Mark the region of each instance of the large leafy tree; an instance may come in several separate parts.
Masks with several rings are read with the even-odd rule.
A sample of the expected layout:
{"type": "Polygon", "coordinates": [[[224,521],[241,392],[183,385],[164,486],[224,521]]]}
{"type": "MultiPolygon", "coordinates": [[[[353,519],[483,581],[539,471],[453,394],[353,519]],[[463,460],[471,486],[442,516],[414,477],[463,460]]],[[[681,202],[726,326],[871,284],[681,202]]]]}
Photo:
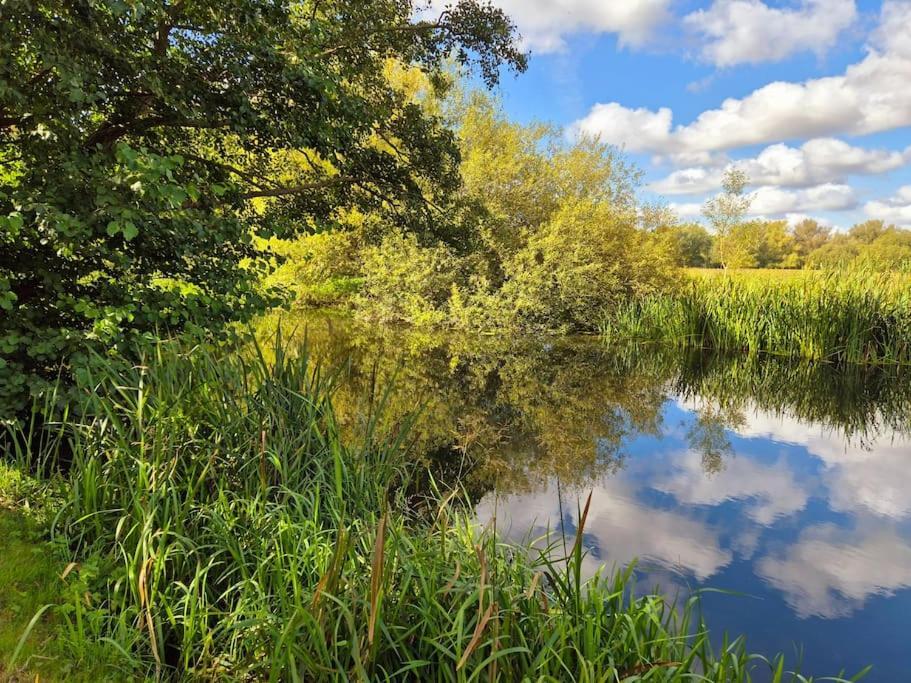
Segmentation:
{"type": "Polygon", "coordinates": [[[369,211],[406,230],[432,230],[436,200],[459,186],[458,151],[453,135],[436,116],[410,101],[383,74],[390,61],[416,66],[441,85],[450,58],[474,68],[492,85],[504,63],[522,71],[526,57],[514,47],[514,30],[506,15],[480,0],[460,0],[427,20],[409,0],[7,0],[0,2],[0,340],[0,415],[93,342],[114,349],[138,335],[195,325],[213,329],[261,309],[270,296],[256,285],[269,259],[255,248],[255,237],[329,228],[345,210],[369,211]]]}

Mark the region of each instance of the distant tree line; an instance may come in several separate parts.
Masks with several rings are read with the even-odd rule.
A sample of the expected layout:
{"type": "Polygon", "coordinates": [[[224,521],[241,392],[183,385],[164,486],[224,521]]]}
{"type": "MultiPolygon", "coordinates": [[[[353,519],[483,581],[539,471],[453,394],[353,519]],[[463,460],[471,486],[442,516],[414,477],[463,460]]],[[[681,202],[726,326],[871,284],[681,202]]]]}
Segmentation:
{"type": "Polygon", "coordinates": [[[911,231],[877,220],[870,220],[856,224],[846,232],[836,232],[812,218],[807,218],[793,225],[784,220],[748,220],[732,225],[723,238],[698,223],[665,223],[656,227],[655,232],[666,243],[675,263],[684,267],[777,268],[831,268],[849,265],[863,265],[878,270],[900,269],[911,263],[911,231]]]}

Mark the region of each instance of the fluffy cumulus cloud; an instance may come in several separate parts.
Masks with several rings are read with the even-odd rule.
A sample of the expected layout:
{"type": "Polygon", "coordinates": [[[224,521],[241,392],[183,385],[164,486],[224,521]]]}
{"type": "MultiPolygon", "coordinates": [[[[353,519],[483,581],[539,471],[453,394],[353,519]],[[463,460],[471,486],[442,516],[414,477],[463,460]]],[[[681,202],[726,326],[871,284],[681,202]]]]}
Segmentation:
{"type": "Polygon", "coordinates": [[[628,109],[617,103],[596,104],[586,116],[570,126],[569,132],[574,135],[587,134],[598,136],[606,142],[625,145],[629,150],[674,155],[716,151],[789,139],[821,137],[836,134],[867,134],[911,125],[911,61],[911,22],[903,21],[911,15],[911,0],[887,0],[883,6],[879,27],[872,37],[867,55],[840,75],[811,79],[799,83],[779,81],[761,87],[745,97],[726,99],[718,108],[704,111],[692,123],[674,126],[669,110],[628,109]]]}
{"type": "MultiPolygon", "coordinates": [[[[584,569],[589,576],[603,566],[624,566],[639,558],[644,566],[654,566],[688,573],[700,580],[706,579],[719,571],[733,559],[733,552],[721,547],[717,530],[699,520],[690,518],[677,512],[652,507],[637,500],[633,483],[621,477],[602,480],[592,485],[591,505],[584,532],[586,547],[589,552],[584,561],[584,569]]],[[[505,536],[517,541],[540,537],[549,531],[553,533],[569,521],[567,543],[571,544],[575,540],[571,532],[579,522],[577,501],[567,502],[561,508],[556,490],[544,490],[532,493],[498,497],[491,494],[482,499],[477,509],[478,519],[485,524],[496,514],[498,528],[505,536]]]]}
{"type": "MultiPolygon", "coordinates": [[[[763,186],[749,193],[750,205],[747,215],[764,218],[786,218],[792,223],[797,222],[809,213],[820,211],[842,211],[857,208],[857,200],[853,188],[846,184],[827,183],[799,190],[788,190],[772,186],[763,186]]],[[[680,217],[686,219],[695,218],[701,215],[703,204],[696,202],[680,202],[667,205],[680,217]]]]}
{"type": "Polygon", "coordinates": [[[771,7],[759,0],[717,0],[708,8],[694,12],[683,19],[685,25],[699,35],[703,46],[701,52],[703,59],[723,68],[743,63],[756,63],[781,60],[796,52],[811,51],[820,54],[833,46],[843,31],[851,26],[858,16],[854,0],[805,0],[796,7],[771,7]]]}
{"type": "Polygon", "coordinates": [[[870,218],[879,219],[902,227],[911,228],[911,184],[899,189],[894,196],[886,199],[867,202],[864,207],[865,212],[870,218]]]}
{"type": "Polygon", "coordinates": [[[791,515],[805,508],[809,495],[796,483],[794,474],[782,460],[770,466],[745,458],[731,459],[724,469],[711,477],[706,476],[700,452],[690,451],[680,457],[671,459],[670,471],[660,474],[652,485],[656,490],[673,495],[678,502],[689,505],[701,505],[714,506],[733,500],[743,501],[746,515],[765,527],[782,517],[791,515]]]}
{"type": "MultiPolygon", "coordinates": [[[[835,138],[819,138],[808,141],[799,148],[780,143],[766,147],[756,157],[739,160],[732,164],[746,173],[753,185],[766,185],[798,188],[824,184],[843,182],[848,175],[878,174],[896,169],[911,161],[911,148],[903,152],[884,150],[871,150],[854,146],[835,138]]],[[[665,178],[654,183],[649,187],[655,192],[668,195],[691,194],[700,194],[720,189],[724,169],[718,166],[697,166],[676,170],[665,178]]]]}
{"type": "Polygon", "coordinates": [[[888,53],[911,59],[911,2],[894,0],[888,0],[883,6],[880,24],[874,35],[875,41],[888,53]]]}
{"type": "Polygon", "coordinates": [[[685,219],[693,219],[702,215],[703,204],[696,202],[672,202],[667,205],[678,217],[685,219]]]}
{"type": "MultiPolygon", "coordinates": [[[[624,0],[620,1],[590,0],[493,0],[494,5],[504,10],[516,24],[526,48],[542,53],[562,51],[566,49],[565,37],[580,33],[615,33],[623,45],[640,46],[648,42],[657,28],[670,17],[671,0],[624,0]]],[[[443,0],[433,0],[428,14],[438,13],[447,2],[443,0]]]]}
{"type": "Polygon", "coordinates": [[[751,201],[749,213],[755,216],[782,216],[790,213],[820,211],[836,211],[853,209],[858,205],[852,186],[829,183],[796,191],[785,190],[775,187],[762,187],[749,194],[751,201]]]}
{"type": "MultiPolygon", "coordinates": [[[[668,148],[673,115],[670,108],[662,108],[655,112],[645,108],[629,109],[617,103],[595,104],[583,120],[573,123],[569,132],[572,137],[587,135],[635,151],[672,151],[668,148]]],[[[698,156],[694,158],[705,161],[704,157],[698,156]]]]}
{"type": "Polygon", "coordinates": [[[857,529],[852,535],[833,525],[821,525],[805,530],[796,542],[781,553],[764,558],[757,563],[757,572],[785,594],[787,601],[800,617],[816,616],[830,618],[846,616],[859,609],[870,596],[891,594],[900,589],[911,586],[911,548],[906,538],[892,530],[873,527],[857,529]]]}

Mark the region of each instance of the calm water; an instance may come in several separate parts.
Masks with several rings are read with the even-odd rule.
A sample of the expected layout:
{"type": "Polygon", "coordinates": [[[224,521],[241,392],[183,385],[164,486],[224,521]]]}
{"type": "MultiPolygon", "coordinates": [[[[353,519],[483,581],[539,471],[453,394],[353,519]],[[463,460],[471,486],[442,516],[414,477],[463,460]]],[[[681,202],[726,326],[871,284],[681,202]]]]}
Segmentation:
{"type": "Polygon", "coordinates": [[[438,478],[463,483],[478,501],[477,516],[484,523],[495,514],[499,531],[519,540],[561,530],[573,542],[581,501],[592,491],[591,509],[583,537],[589,572],[638,560],[642,585],[683,596],[700,587],[720,588],[739,595],[708,593],[703,600],[707,619],[716,632],[746,633],[753,652],[794,654],[801,646],[804,674],[854,673],[870,662],[875,666],[869,681],[910,681],[911,605],[911,378],[907,372],[835,368],[644,349],[605,348],[597,340],[465,338],[437,339],[312,319],[307,325],[311,345],[330,366],[350,362],[337,406],[351,426],[363,419],[354,409],[372,389],[394,375],[396,388],[386,411],[390,425],[421,406],[414,451],[427,459],[438,478]]]}

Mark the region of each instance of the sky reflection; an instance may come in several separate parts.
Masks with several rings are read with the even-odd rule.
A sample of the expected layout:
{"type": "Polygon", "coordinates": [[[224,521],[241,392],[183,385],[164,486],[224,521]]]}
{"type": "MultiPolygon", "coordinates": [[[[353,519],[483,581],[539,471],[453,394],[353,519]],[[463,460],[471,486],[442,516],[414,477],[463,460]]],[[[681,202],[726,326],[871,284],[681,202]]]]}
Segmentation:
{"type": "MultiPolygon", "coordinates": [[[[834,672],[833,666],[859,669],[872,661],[878,665],[869,680],[893,680],[901,661],[888,661],[885,654],[911,623],[908,618],[883,633],[866,652],[853,651],[849,642],[868,626],[882,600],[911,609],[911,547],[911,438],[884,426],[867,429],[860,440],[828,426],[764,410],[752,404],[742,405],[737,419],[722,428],[724,456],[719,467],[706,468],[705,451],[693,447],[692,430],[705,417],[706,401],[671,397],[664,405],[660,434],[632,435],[622,443],[623,467],[584,486],[564,487],[552,478],[538,491],[513,495],[489,492],[478,507],[479,518],[488,520],[496,508],[498,528],[515,540],[563,528],[569,545],[575,538],[579,502],[592,491],[592,503],[583,541],[590,554],[585,563],[586,572],[622,566],[638,558],[645,568],[646,580],[673,594],[686,587],[712,586],[762,598],[764,604],[780,604],[775,620],[749,626],[751,642],[787,650],[791,642],[806,641],[811,623],[828,620],[837,628],[829,634],[845,644],[844,651],[809,647],[805,652],[806,671],[834,672]]],[[[711,600],[709,612],[725,612],[721,622],[738,631],[736,612],[756,604],[748,597],[711,600]]]]}

